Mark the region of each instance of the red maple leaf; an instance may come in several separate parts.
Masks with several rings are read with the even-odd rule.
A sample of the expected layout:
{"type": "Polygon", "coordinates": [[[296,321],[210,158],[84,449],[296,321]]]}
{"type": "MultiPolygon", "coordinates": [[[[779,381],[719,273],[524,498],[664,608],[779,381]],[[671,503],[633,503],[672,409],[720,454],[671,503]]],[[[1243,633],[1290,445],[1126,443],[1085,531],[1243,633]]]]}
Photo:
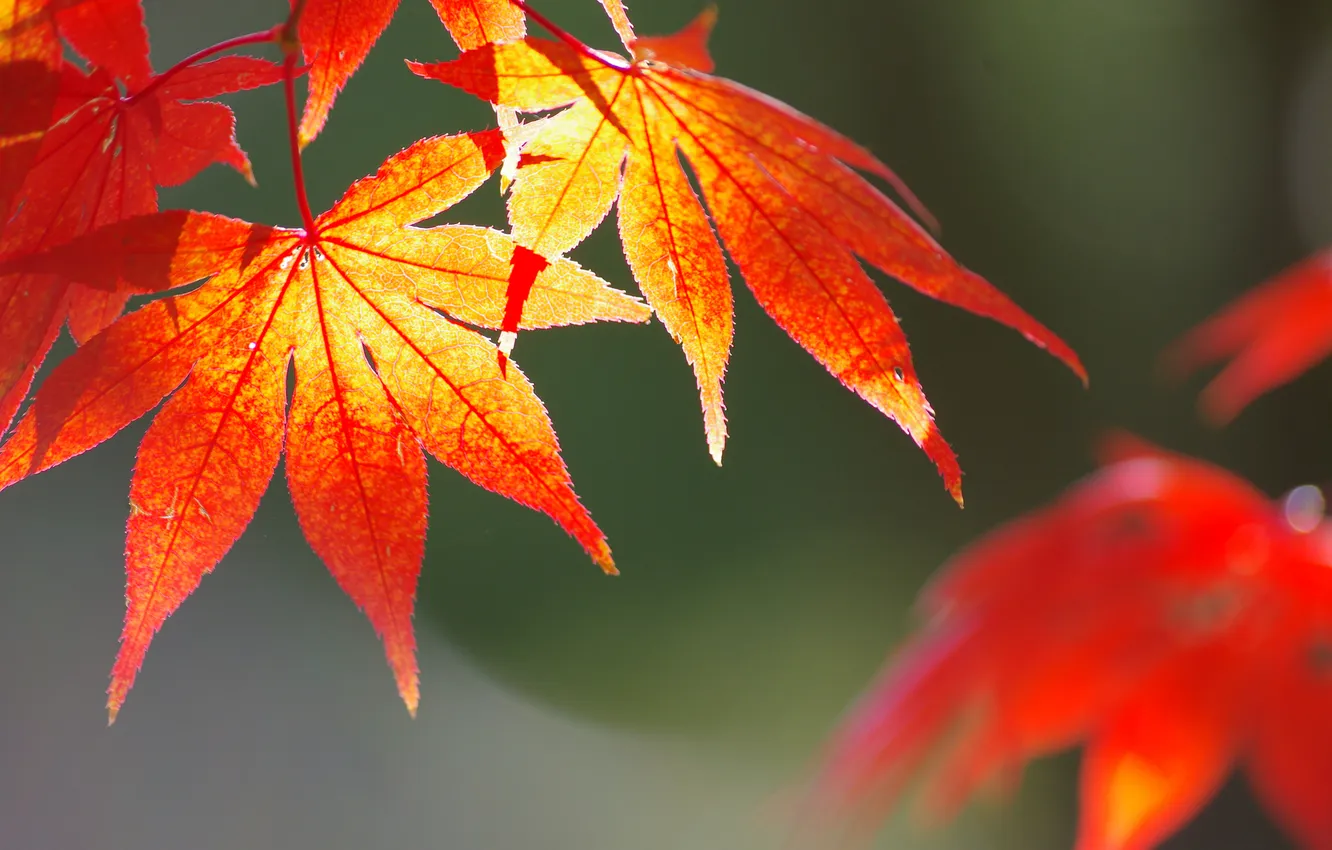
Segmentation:
{"type": "MultiPolygon", "coordinates": [[[[394,16],[400,0],[289,0],[293,10],[299,10],[298,31],[302,54],[309,67],[309,91],[299,129],[299,142],[302,147],[312,142],[324,126],[338,94],[361,65],[394,16]]],[[[430,0],[441,20],[459,46],[467,50],[487,43],[521,37],[526,29],[522,11],[508,0],[430,0]]]]}
{"type": "Polygon", "coordinates": [[[1200,402],[1206,416],[1218,424],[1228,422],[1257,397],[1292,380],[1332,352],[1332,251],[1324,251],[1299,263],[1251,291],[1188,333],[1167,352],[1165,361],[1170,371],[1181,375],[1217,361],[1233,359],[1207,387],[1200,402]]]}
{"type": "Polygon", "coordinates": [[[1300,488],[1277,506],[1240,479],[1207,464],[1133,443],[1112,452],[1112,463],[1051,505],[994,532],[957,556],[920,598],[920,613],[927,626],[899,650],[833,741],[813,799],[821,816],[849,817],[866,830],[899,794],[906,779],[932,755],[938,758],[924,792],[927,806],[947,815],[982,785],[1016,775],[1026,760],[1082,742],[1087,746],[1082,766],[1079,850],[1145,850],[1164,840],[1201,808],[1233,768],[1244,763],[1260,796],[1289,831],[1311,848],[1332,848],[1332,725],[1332,525],[1321,524],[1322,499],[1314,488],[1300,488]]]}
{"type": "MultiPolygon", "coordinates": [[[[0,175],[0,184],[18,184],[0,235],[0,257],[10,258],[47,249],[109,223],[157,210],[156,187],[183,183],[213,162],[227,163],[252,180],[248,159],[235,142],[232,111],[223,104],[193,101],[276,82],[282,78],[282,67],[256,58],[231,56],[154,76],[148,63],[148,41],[138,0],[53,4],[55,25],[77,52],[96,63],[86,72],[68,61],[63,65],[38,148],[12,167],[7,157],[0,175]]],[[[90,289],[46,275],[10,274],[0,277],[0,432],[8,426],[37,369],[66,319],[75,338],[82,343],[116,317],[124,306],[125,294],[90,289]]]]}
{"type": "MultiPolygon", "coordinates": [[[[307,539],[382,638],[403,699],[414,712],[419,695],[410,615],[426,529],[426,450],[474,482],[551,516],[608,572],[615,571],[605,538],[575,496],[546,412],[525,377],[514,368],[501,375],[494,344],[467,325],[496,329],[503,321],[509,272],[528,252],[504,234],[474,226],[411,227],[445,210],[479,186],[504,157],[500,131],[426,139],[386,161],[377,174],[353,185],[338,203],[304,229],[271,228],[204,213],[168,212],[121,221],[56,249],[17,261],[25,272],[65,276],[104,291],[154,292],[209,278],[199,289],[153,302],[111,325],[52,371],[0,455],[0,488],[87,450],[170,397],[143,439],[133,479],[126,551],[128,612],[108,697],[113,718],[131,686],[153,633],[222,557],[249,522],[284,450],[291,496],[307,539]],[[296,377],[288,420],[286,374],[294,357],[296,377]]],[[[523,327],[537,328],[601,320],[647,321],[648,308],[567,260],[555,260],[536,276],[523,327]]]]}
{"type": "Polygon", "coordinates": [[[1084,370],[1072,350],[980,277],[962,268],[910,217],[852,169],[860,169],[886,180],[914,205],[914,200],[888,168],[861,147],[783,104],[707,72],[713,66],[706,47],[712,11],[674,37],[635,38],[621,4],[608,0],[606,6],[633,60],[591,50],[523,4],[529,14],[561,38],[559,42],[530,38],[468,50],[454,62],[411,65],[418,74],[456,86],[500,106],[531,112],[559,109],[524,148],[508,205],[514,237],[543,256],[558,256],[583,240],[618,201],[618,225],[627,260],[644,295],[693,366],[699,387],[709,450],[720,463],[726,434],[721,387],[732,337],[732,305],[726,265],[711,220],[763,309],[843,383],[900,424],[936,463],[951,494],[960,500],[960,472],[954,454],[939,433],[915,372],[906,339],[889,305],[855,257],[936,298],[1008,324],[1067,363],[1081,377],[1084,370]],[[696,174],[707,208],[706,212],[680,164],[681,153],[696,174]]]}

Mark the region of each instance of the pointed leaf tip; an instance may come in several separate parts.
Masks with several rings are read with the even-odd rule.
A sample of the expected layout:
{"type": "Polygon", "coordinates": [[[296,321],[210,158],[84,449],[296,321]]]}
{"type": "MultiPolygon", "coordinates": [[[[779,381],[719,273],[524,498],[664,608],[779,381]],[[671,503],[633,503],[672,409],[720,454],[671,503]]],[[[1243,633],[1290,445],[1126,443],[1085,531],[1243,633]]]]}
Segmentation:
{"type": "Polygon", "coordinates": [[[132,676],[129,682],[125,682],[119,677],[113,675],[112,682],[108,689],[108,700],[106,705],[108,716],[108,727],[114,725],[123,706],[129,690],[132,686],[132,676]]]}
{"type": "Polygon", "coordinates": [[[413,671],[409,681],[403,681],[400,677],[398,683],[399,693],[411,718],[415,719],[417,717],[420,699],[418,675],[413,671]]]}
{"type": "Polygon", "coordinates": [[[708,439],[709,453],[716,466],[721,467],[723,464],[723,458],[725,437],[723,434],[720,438],[714,439],[708,439]]]}
{"type": "Polygon", "coordinates": [[[944,482],[946,490],[960,508],[965,507],[962,491],[962,472],[955,453],[937,428],[931,422],[929,430],[919,444],[930,460],[934,462],[938,471],[944,482]]]}
{"type": "Polygon", "coordinates": [[[632,38],[626,42],[636,61],[656,61],[705,73],[712,73],[716,66],[710,53],[708,42],[717,18],[717,7],[711,4],[701,12],[684,28],[673,35],[632,38]]]}
{"type": "Polygon", "coordinates": [[[316,138],[324,126],[336,98],[361,65],[373,45],[388,25],[398,6],[400,0],[358,0],[351,2],[336,0],[308,0],[299,22],[299,40],[304,60],[309,69],[307,98],[298,133],[299,146],[303,149],[316,138]]]}

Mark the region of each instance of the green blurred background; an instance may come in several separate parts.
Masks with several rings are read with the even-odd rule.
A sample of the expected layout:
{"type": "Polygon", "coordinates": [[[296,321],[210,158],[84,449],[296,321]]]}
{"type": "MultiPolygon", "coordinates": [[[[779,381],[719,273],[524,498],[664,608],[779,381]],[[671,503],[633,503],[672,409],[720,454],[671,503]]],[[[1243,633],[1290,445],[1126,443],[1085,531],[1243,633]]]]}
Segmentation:
{"type": "MultiPolygon", "coordinates": [[[[919,374],[966,472],[966,511],[956,509],[927,460],[896,427],[842,388],[738,290],[735,345],[726,388],[731,437],[722,469],[708,459],[691,371],[662,327],[590,327],[522,334],[515,354],[551,411],[578,491],[612,541],[623,576],[605,579],[552,524],[432,464],[430,533],[417,616],[426,694],[418,720],[407,722],[371,634],[302,542],[282,483],[274,483],[249,533],[160,635],[118,726],[98,729],[102,686],[122,614],[119,552],[138,425],[95,452],[0,496],[0,531],[12,556],[0,580],[6,677],[0,755],[10,763],[0,810],[29,847],[387,846],[399,840],[449,847],[777,847],[790,801],[827,732],[911,624],[909,603],[922,582],[951,553],[989,528],[1045,502],[1090,468],[1090,442],[1114,425],[1226,465],[1272,492],[1332,478],[1332,367],[1324,366],[1258,403],[1222,432],[1204,428],[1193,408],[1199,382],[1172,388],[1156,379],[1156,359],[1167,342],[1246,289],[1332,237],[1332,6],[1318,0],[852,0],[726,0],[712,44],[720,73],[784,100],[864,143],[900,173],[943,223],[943,244],[1065,338],[1087,363],[1091,390],[1016,334],[880,279],[911,340],[919,374]]],[[[491,126],[488,106],[408,73],[402,59],[443,60],[456,53],[424,0],[408,0],[305,157],[314,208],[323,209],[389,155],[425,135],[491,126]]],[[[1037,764],[1014,799],[975,805],[952,830],[926,832],[902,815],[885,832],[884,847],[1061,848],[1072,846],[1075,758],[1037,764]]],[[[162,200],[277,224],[295,223],[279,88],[231,98],[261,189],[218,167],[162,200]]],[[[284,13],[278,1],[147,2],[157,68],[209,43],[271,24],[284,13]]],[[[1238,781],[1168,847],[1274,847],[1282,842],[1238,781]]],[[[595,46],[617,43],[596,0],[537,0],[540,9],[595,46]]],[[[573,256],[618,286],[634,291],[612,226],[602,228],[573,256]]],[[[693,3],[641,0],[630,7],[640,33],[673,31],[699,11],[693,3]]],[[[501,198],[493,180],[443,219],[503,225],[501,198]]]]}

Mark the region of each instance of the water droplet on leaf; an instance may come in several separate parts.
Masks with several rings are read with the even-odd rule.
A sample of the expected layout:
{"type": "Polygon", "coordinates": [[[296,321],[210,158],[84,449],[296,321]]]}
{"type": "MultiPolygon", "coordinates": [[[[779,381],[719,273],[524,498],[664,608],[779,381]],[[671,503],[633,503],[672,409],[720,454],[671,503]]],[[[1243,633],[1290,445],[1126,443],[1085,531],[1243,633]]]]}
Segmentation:
{"type": "Polygon", "coordinates": [[[1291,490],[1283,500],[1283,511],[1286,522],[1291,528],[1300,533],[1308,533],[1315,529],[1323,518],[1326,505],[1324,496],[1319,488],[1313,485],[1302,485],[1291,490]]]}

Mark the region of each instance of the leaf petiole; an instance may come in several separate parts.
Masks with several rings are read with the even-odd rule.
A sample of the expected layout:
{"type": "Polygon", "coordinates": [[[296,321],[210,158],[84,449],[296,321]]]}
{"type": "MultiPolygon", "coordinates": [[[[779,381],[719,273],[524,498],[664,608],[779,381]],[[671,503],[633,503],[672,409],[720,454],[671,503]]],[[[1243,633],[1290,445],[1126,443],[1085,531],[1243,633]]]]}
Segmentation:
{"type": "Polygon", "coordinates": [[[287,51],[283,63],[284,76],[283,81],[287,115],[289,142],[292,159],[293,179],[295,192],[301,215],[303,227],[307,233],[313,234],[315,230],[315,219],[310,208],[304,175],[299,137],[294,85],[298,52],[294,51],[287,51]]]}

